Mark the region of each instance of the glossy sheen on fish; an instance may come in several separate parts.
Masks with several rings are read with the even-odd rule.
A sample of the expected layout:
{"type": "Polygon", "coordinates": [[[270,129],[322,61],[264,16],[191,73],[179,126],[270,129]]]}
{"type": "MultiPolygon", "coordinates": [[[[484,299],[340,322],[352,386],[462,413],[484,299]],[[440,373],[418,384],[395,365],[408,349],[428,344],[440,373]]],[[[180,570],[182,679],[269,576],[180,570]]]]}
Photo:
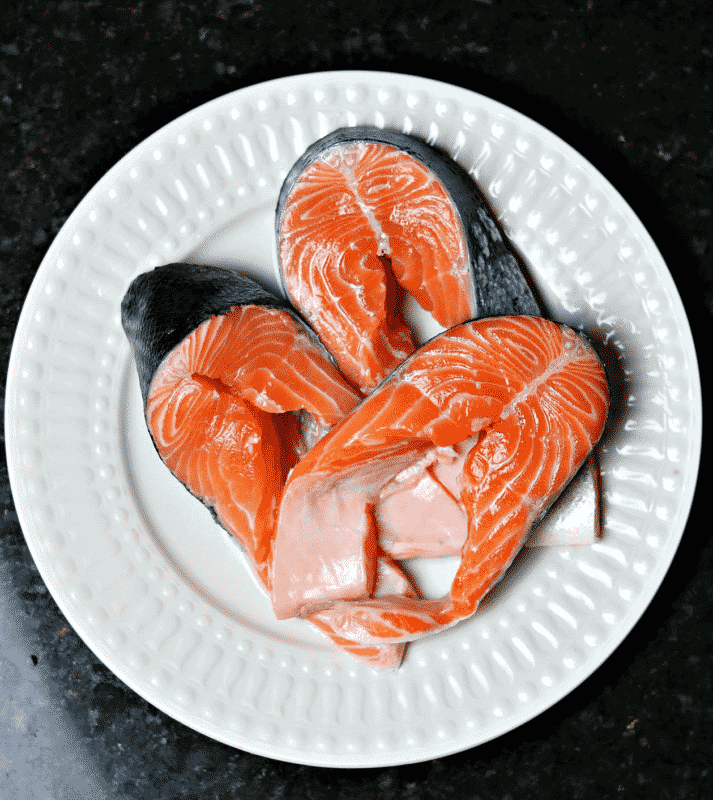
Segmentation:
{"type": "Polygon", "coordinates": [[[446,329],[476,317],[506,314],[535,314],[540,313],[516,263],[504,243],[469,175],[449,156],[414,137],[369,126],[337,130],[312,145],[291,169],[281,190],[276,217],[279,262],[287,294],[331,352],[344,375],[363,393],[370,391],[415,349],[409,329],[398,315],[399,290],[405,290],[446,329]]]}
{"type": "Polygon", "coordinates": [[[534,522],[567,485],[599,439],[607,417],[609,395],[603,366],[587,341],[567,327],[540,318],[520,316],[478,320],[453,328],[425,344],[305,456],[292,472],[283,494],[273,552],[273,605],[278,617],[301,615],[364,644],[412,641],[472,614],[486,591],[498,581],[523,543],[534,522]],[[468,535],[462,551],[461,563],[448,595],[436,602],[401,596],[374,597],[373,588],[375,573],[373,503],[390,479],[434,448],[449,447],[482,433],[464,461],[462,497],[468,516],[468,535]],[[336,538],[329,532],[334,508],[349,508],[336,538]]]}
{"type": "MultiPolygon", "coordinates": [[[[164,463],[189,491],[210,508],[216,520],[241,543],[263,585],[269,593],[272,541],[278,504],[287,475],[305,449],[299,419],[293,412],[304,409],[321,429],[329,429],[354,407],[359,398],[338,371],[317,339],[285,304],[250,279],[223,269],[173,263],[137,277],[122,303],[122,322],[133,348],[143,394],[148,431],[164,463]]],[[[335,631],[326,631],[337,645],[373,666],[398,667],[403,654],[403,645],[364,646],[335,631]]],[[[378,583],[390,591],[414,595],[408,580],[389,559],[380,559],[378,583]]]]}

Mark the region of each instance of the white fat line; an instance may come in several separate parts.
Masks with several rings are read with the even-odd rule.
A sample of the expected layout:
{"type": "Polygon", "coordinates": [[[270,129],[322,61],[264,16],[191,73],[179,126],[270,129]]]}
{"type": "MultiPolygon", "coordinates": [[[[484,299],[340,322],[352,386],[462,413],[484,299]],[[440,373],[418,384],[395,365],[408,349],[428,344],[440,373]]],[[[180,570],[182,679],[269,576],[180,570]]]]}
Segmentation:
{"type": "MultiPolygon", "coordinates": [[[[354,173],[354,167],[346,159],[342,158],[340,153],[339,161],[340,167],[340,171],[344,178],[346,183],[359,207],[366,218],[377,239],[378,243],[377,255],[384,256],[390,254],[390,244],[388,235],[384,232],[374,214],[373,210],[367,204],[360,194],[356,179],[354,173]]],[[[363,146],[358,146],[358,156],[361,156],[363,146]]]]}
{"type": "Polygon", "coordinates": [[[545,383],[554,375],[565,367],[569,362],[577,360],[582,357],[582,348],[577,346],[578,343],[572,342],[568,348],[566,337],[560,355],[553,361],[548,366],[543,372],[518,393],[503,407],[501,414],[502,419],[507,418],[514,410],[517,404],[524,401],[530,396],[536,393],[540,386],[545,383]]]}
{"type": "Polygon", "coordinates": [[[407,351],[396,349],[389,340],[387,335],[381,327],[378,331],[379,337],[384,347],[390,352],[392,356],[402,361],[411,353],[407,351]]]}

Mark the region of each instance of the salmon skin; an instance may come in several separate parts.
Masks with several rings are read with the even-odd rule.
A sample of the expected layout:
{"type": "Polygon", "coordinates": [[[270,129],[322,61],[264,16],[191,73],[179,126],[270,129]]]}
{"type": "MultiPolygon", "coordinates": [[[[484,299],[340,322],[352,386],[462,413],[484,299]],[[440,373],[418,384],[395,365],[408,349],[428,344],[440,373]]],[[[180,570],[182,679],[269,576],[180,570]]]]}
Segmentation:
{"type": "Polygon", "coordinates": [[[410,329],[400,320],[398,310],[399,291],[409,292],[445,329],[474,318],[511,314],[540,314],[516,261],[508,250],[470,176],[450,156],[413,136],[365,125],[336,130],[310,146],[289,172],[280,191],[276,214],[277,253],[284,287],[290,299],[328,347],[344,375],[364,394],[371,390],[415,349],[410,329]]]}
{"type": "Polygon", "coordinates": [[[157,370],[168,354],[200,325],[211,317],[224,315],[238,305],[270,306],[294,313],[290,305],[249,278],[227,269],[209,266],[185,264],[167,264],[137,276],[127,291],[121,305],[122,325],[133,350],[143,399],[146,404],[150,384],[157,370]]]}
{"type": "Polygon", "coordinates": [[[516,316],[477,320],[455,327],[426,343],[326,436],[294,468],[283,492],[273,550],[272,599],[277,617],[306,616],[316,624],[364,644],[409,642],[449,626],[474,613],[482,596],[502,577],[533,525],[571,480],[601,436],[608,413],[609,393],[603,366],[587,339],[565,326],[536,317],[516,316]],[[432,601],[399,595],[375,597],[375,527],[372,514],[375,500],[396,474],[435,448],[446,448],[476,436],[478,441],[468,451],[463,469],[464,486],[462,497],[468,516],[468,534],[461,553],[461,562],[448,596],[432,601]],[[338,532],[333,536],[335,513],[343,511],[338,532]]]}
{"type": "MultiPolygon", "coordinates": [[[[143,399],[147,426],[160,458],[185,487],[210,509],[215,520],[240,542],[266,591],[271,591],[270,564],[277,509],[286,477],[306,449],[300,417],[295,412],[305,413],[322,432],[335,425],[360,399],[340,374],[318,339],[286,303],[247,277],[226,269],[186,264],[168,264],[136,277],[122,301],[122,323],[133,350],[143,399]]],[[[402,644],[373,646],[351,641],[341,631],[327,631],[336,645],[373,666],[397,667],[403,656],[402,644]]],[[[377,591],[416,596],[408,579],[391,559],[382,555],[378,567],[377,591]]]]}

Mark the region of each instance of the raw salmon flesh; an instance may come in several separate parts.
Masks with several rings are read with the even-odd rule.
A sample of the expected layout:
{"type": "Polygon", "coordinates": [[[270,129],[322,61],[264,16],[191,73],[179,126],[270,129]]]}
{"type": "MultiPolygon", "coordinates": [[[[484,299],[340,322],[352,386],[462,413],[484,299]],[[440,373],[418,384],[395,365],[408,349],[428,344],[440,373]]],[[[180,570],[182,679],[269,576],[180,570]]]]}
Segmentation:
{"type": "Polygon", "coordinates": [[[136,277],[122,303],[122,322],[134,353],[148,430],[162,462],[242,546],[279,619],[296,616],[307,619],[341,649],[372,667],[398,668],[407,643],[446,628],[474,613],[482,597],[501,577],[538,522],[562,493],[561,517],[546,528],[548,516],[532,540],[536,544],[568,541],[576,513],[581,531],[600,532],[598,470],[592,460],[577,474],[602,434],[610,397],[602,364],[587,339],[565,326],[543,319],[532,292],[469,175],[446,154],[414,137],[365,125],[335,131],[309,147],[285,178],[276,209],[277,256],[287,302],[235,270],[173,263],[136,277]],[[421,599],[401,560],[457,553],[462,557],[449,593],[438,600],[421,599]],[[447,331],[418,348],[400,311],[406,292],[447,331]]]}
{"type": "Polygon", "coordinates": [[[350,639],[368,643],[412,641],[473,614],[482,597],[502,575],[522,545],[534,522],[551,505],[585,460],[603,432],[610,398],[604,369],[590,343],[569,328],[537,317],[502,317],[470,322],[451,329],[425,344],[315,446],[292,470],[282,497],[273,552],[272,599],[277,617],[307,616],[331,629],[337,626],[350,639]],[[435,449],[446,448],[475,438],[463,465],[463,499],[468,514],[468,533],[458,571],[448,596],[434,602],[402,596],[374,597],[376,534],[372,510],[383,488],[407,466],[435,449]]]}

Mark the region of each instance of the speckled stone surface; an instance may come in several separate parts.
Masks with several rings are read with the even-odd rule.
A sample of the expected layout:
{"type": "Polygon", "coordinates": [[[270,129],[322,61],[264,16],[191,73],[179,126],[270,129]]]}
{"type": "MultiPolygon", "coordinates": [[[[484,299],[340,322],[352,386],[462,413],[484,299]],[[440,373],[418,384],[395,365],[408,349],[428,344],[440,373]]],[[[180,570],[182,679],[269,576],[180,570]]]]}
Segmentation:
{"type": "MultiPolygon", "coordinates": [[[[488,95],[534,118],[580,151],[617,187],[650,231],[671,270],[689,316],[702,366],[706,363],[713,305],[713,125],[713,28],[706,0],[637,2],[586,0],[527,2],[495,0],[432,3],[264,2],[241,0],[114,2],[67,0],[50,3],[31,0],[7,4],[0,29],[0,205],[0,374],[4,383],[14,329],[30,283],[55,234],[90,187],[132,147],[178,115],[225,92],[268,79],[315,70],[360,68],[408,73],[444,80],[488,95]]],[[[138,697],[100,663],[63,618],[37,572],[18,525],[3,460],[0,471],[0,796],[10,798],[297,798],[520,798],[567,797],[701,798],[713,796],[710,763],[713,746],[713,550],[705,493],[711,471],[704,459],[692,516],[673,566],[649,609],[617,651],[578,689],[540,717],[489,744],[447,758],[399,768],[353,771],[300,767],[233,750],[179,724],[138,697]]]]}

